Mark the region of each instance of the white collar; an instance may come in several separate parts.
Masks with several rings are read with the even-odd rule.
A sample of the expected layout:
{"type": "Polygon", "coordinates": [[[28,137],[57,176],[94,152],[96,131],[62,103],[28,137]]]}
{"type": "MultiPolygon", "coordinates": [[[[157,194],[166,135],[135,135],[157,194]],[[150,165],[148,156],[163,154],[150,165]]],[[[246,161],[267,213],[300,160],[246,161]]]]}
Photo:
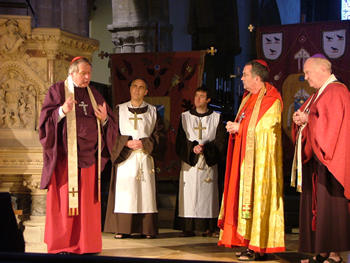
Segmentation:
{"type": "Polygon", "coordinates": [[[331,75],[327,80],[321,87],[318,91],[317,96],[315,99],[315,102],[324,90],[330,83],[335,81],[337,80],[335,76],[333,75],[335,74],[331,74],[331,75]]]}
{"type": "Polygon", "coordinates": [[[131,103],[131,101],[129,101],[128,106],[130,108],[142,108],[146,106],[148,104],[146,104],[144,100],[141,105],[137,107],[134,107],[131,103]]]}
{"type": "Polygon", "coordinates": [[[327,80],[321,87],[320,89],[323,89],[332,82],[336,81],[337,79],[334,74],[331,74],[329,78],[327,80]]]}
{"type": "Polygon", "coordinates": [[[67,78],[68,82],[68,90],[72,93],[74,93],[74,87],[79,87],[73,80],[70,74],[67,78]]]}

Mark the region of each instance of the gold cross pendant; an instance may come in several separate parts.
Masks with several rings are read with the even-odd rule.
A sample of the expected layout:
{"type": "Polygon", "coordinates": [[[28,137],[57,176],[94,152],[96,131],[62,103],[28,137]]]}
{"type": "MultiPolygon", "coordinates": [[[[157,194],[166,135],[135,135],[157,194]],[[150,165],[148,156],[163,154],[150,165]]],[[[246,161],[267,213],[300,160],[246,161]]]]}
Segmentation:
{"type": "Polygon", "coordinates": [[[205,130],[206,128],[207,127],[202,127],[202,123],[200,119],[199,120],[198,127],[193,128],[196,130],[198,130],[198,139],[200,139],[201,141],[202,137],[202,130],[205,130]]]}
{"type": "Polygon", "coordinates": [[[138,120],[142,120],[142,118],[138,118],[137,115],[136,111],[135,113],[134,111],[134,117],[133,118],[129,118],[129,120],[133,120],[134,122],[134,129],[137,130],[138,128],[138,120]]]}

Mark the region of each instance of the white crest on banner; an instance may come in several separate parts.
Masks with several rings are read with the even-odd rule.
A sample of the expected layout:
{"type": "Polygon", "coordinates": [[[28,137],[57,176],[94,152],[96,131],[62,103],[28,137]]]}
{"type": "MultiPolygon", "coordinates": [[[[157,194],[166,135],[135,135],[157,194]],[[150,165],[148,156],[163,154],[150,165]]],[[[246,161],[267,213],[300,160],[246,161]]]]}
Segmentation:
{"type": "Polygon", "coordinates": [[[304,48],[301,48],[294,56],[294,60],[295,58],[298,62],[298,71],[302,71],[304,63],[305,63],[306,59],[310,57],[309,51],[308,53],[304,48]]]}
{"type": "Polygon", "coordinates": [[[276,60],[280,56],[282,52],[283,34],[281,33],[272,33],[268,34],[262,34],[262,45],[263,51],[265,58],[266,58],[270,60],[276,60]]]}
{"type": "Polygon", "coordinates": [[[322,39],[323,38],[322,42],[323,46],[323,49],[326,55],[330,58],[331,58],[335,59],[340,57],[344,54],[346,45],[346,32],[345,28],[340,30],[329,31],[325,31],[324,30],[322,39]]]}

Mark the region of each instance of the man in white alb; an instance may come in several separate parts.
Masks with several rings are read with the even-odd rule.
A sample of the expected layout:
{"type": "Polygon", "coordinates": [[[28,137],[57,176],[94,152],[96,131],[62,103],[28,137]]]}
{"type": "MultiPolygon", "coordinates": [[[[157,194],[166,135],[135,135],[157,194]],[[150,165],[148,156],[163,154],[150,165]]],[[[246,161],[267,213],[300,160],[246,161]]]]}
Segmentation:
{"type": "Polygon", "coordinates": [[[196,90],[194,100],[195,109],[190,110],[182,113],[176,141],[176,151],[182,162],[181,167],[179,182],[178,215],[181,220],[181,228],[185,236],[193,236],[195,231],[203,232],[204,235],[211,236],[215,233],[219,208],[218,179],[218,164],[225,148],[225,129],[221,119],[221,115],[208,108],[208,104],[211,100],[208,96],[208,91],[201,87],[196,90]]]}
{"type": "Polygon", "coordinates": [[[119,120],[119,138],[114,146],[111,155],[111,160],[113,165],[107,209],[104,231],[116,233],[115,238],[124,238],[134,234],[140,234],[144,237],[149,238],[153,238],[158,234],[156,194],[155,181],[155,173],[153,156],[157,149],[160,149],[164,138],[164,127],[161,120],[157,115],[157,111],[156,107],[145,102],[144,99],[148,92],[146,81],[142,79],[138,78],[131,82],[130,87],[131,100],[116,107],[115,114],[116,119],[119,120]]]}

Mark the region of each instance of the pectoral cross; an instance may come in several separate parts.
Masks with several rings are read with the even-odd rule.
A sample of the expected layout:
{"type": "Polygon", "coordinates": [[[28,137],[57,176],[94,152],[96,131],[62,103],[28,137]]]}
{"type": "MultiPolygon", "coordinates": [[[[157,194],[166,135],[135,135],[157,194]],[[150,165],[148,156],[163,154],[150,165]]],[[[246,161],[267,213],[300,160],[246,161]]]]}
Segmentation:
{"type": "Polygon", "coordinates": [[[245,112],[243,112],[240,116],[237,122],[240,123],[241,123],[241,122],[245,117],[245,112]]]}
{"type": "Polygon", "coordinates": [[[81,102],[78,106],[83,108],[84,114],[87,115],[87,110],[86,109],[88,106],[88,104],[85,104],[84,101],[81,101],[81,102]]]}
{"type": "Polygon", "coordinates": [[[133,118],[129,118],[129,120],[133,120],[134,122],[134,129],[137,130],[138,126],[138,124],[137,126],[138,120],[142,120],[142,118],[137,118],[137,115],[135,111],[134,113],[134,117],[133,118]]]}
{"type": "Polygon", "coordinates": [[[201,141],[202,137],[202,130],[205,130],[206,128],[207,127],[202,127],[202,123],[200,119],[199,122],[198,127],[193,128],[196,130],[198,130],[198,137],[201,141]]]}
{"type": "Polygon", "coordinates": [[[74,188],[74,186],[70,192],[69,190],[69,194],[73,194],[72,195],[74,198],[75,194],[78,194],[78,191],[75,191],[74,188]]]}

